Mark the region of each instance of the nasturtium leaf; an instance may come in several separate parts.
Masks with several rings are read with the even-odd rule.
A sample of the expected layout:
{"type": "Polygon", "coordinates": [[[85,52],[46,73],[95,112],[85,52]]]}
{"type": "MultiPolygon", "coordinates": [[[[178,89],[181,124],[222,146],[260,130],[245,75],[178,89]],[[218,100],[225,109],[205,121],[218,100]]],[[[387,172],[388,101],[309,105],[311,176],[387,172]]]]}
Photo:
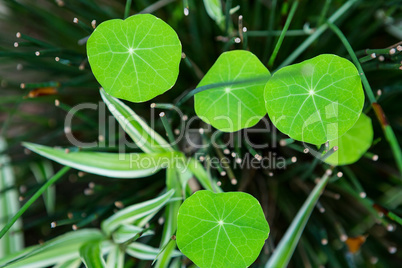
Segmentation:
{"type": "Polygon", "coordinates": [[[195,111],[200,118],[207,123],[222,131],[229,132],[233,132],[245,128],[251,127],[258,123],[266,113],[262,96],[264,92],[264,86],[270,77],[270,73],[254,54],[250,52],[241,50],[224,52],[217,60],[201,81],[197,87],[213,84],[226,83],[234,83],[223,86],[218,86],[214,88],[197,93],[194,98],[195,102],[195,111]]]}
{"type": "Polygon", "coordinates": [[[355,125],[350,129],[342,136],[338,139],[329,141],[329,149],[337,145],[339,149],[326,159],[325,162],[332,165],[346,165],[351,164],[359,160],[366,151],[368,150],[372,143],[373,139],[373,129],[371,119],[363,113],[362,113],[359,118],[355,125]]]}
{"type": "Polygon", "coordinates": [[[339,138],[355,124],[359,117],[364,104],[364,95],[359,75],[355,66],[349,61],[336,55],[324,54],[298,64],[285,67],[276,72],[265,86],[265,99],[267,112],[274,125],[281,131],[294,139],[317,145],[339,138]]]}
{"type": "Polygon", "coordinates": [[[258,256],[269,233],[269,227],[259,202],[253,197],[246,193],[238,192],[220,193],[216,194],[207,190],[202,190],[195,193],[184,201],[179,210],[178,217],[178,224],[176,238],[177,244],[181,252],[194,262],[198,266],[202,268],[217,267],[223,268],[246,267],[250,266],[258,256]]]}
{"type": "Polygon", "coordinates": [[[93,74],[108,94],[120,98],[134,102],[143,102],[151,99],[163,93],[171,88],[175,83],[177,79],[179,71],[179,65],[181,58],[181,44],[176,33],[170,26],[160,19],[150,14],[141,14],[132,16],[124,20],[116,19],[105,21],[98,26],[91,35],[87,43],[87,50],[88,58],[93,74]]]}

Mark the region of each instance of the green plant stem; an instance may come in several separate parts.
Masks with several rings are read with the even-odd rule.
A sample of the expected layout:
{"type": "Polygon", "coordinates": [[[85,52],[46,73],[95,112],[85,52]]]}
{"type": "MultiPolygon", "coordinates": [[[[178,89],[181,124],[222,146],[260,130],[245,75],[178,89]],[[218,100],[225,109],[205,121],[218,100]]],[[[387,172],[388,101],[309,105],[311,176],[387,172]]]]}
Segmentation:
{"type": "MultiPolygon", "coordinates": [[[[327,24],[323,24],[310,36],[301,44],[279,65],[278,69],[279,69],[292,63],[301,54],[324,32],[325,32],[328,27],[328,25],[327,24]]],[[[336,11],[328,20],[328,22],[334,23],[355,4],[361,0],[351,0],[347,2],[336,11]]]]}
{"type": "Polygon", "coordinates": [[[168,121],[164,112],[163,112],[159,114],[163,125],[167,134],[169,140],[171,144],[175,150],[179,150],[176,142],[174,136],[172,129],[168,121]]]}
{"type": "Polygon", "coordinates": [[[21,33],[19,31],[17,34],[17,38],[20,38],[24,40],[29,41],[41,47],[49,48],[53,48],[55,47],[45,42],[41,41],[37,39],[21,33]]]}
{"type": "Polygon", "coordinates": [[[338,36],[347,50],[358,70],[359,74],[361,77],[362,82],[364,86],[365,91],[369,99],[370,103],[375,103],[376,101],[374,94],[372,91],[371,87],[369,84],[364,72],[356,55],[353,49],[342,32],[341,33],[340,29],[331,22],[328,21],[327,24],[332,31],[338,36]]]}
{"type": "Polygon", "coordinates": [[[282,43],[288,29],[295,13],[297,9],[299,2],[298,0],[295,0],[292,5],[291,9],[287,18],[285,25],[279,38],[272,54],[269,60],[268,65],[268,66],[272,66],[275,60],[282,43]]]}
{"type": "Polygon", "coordinates": [[[65,173],[71,168],[66,166],[63,168],[51,178],[30,198],[20,209],[13,217],[3,228],[0,232],[0,240],[5,234],[12,226],[22,215],[46,190],[65,174],[65,173]]]}
{"type": "Polygon", "coordinates": [[[265,267],[266,268],[287,267],[289,262],[298,243],[305,226],[311,214],[329,179],[331,173],[328,169],[322,177],[320,181],[314,188],[303,205],[300,209],[283,237],[265,267]]]}
{"type": "Polygon", "coordinates": [[[152,13],[168,4],[173,2],[176,0],[160,0],[150,5],[141,11],[136,14],[141,14],[152,13]]]}
{"type": "Polygon", "coordinates": [[[328,11],[330,5],[332,1],[333,0],[326,0],[323,8],[320,14],[319,21],[318,19],[317,27],[322,25],[324,22],[324,20],[328,11]]]}
{"type": "Polygon", "coordinates": [[[365,195],[365,191],[361,185],[357,178],[350,168],[348,166],[344,166],[340,168],[350,180],[353,185],[360,196],[363,194],[365,195]]]}
{"type": "MultiPolygon", "coordinates": [[[[272,0],[271,4],[271,8],[270,10],[268,28],[268,32],[272,32],[275,19],[275,13],[277,2],[277,0],[272,0]]],[[[271,48],[272,41],[272,37],[273,36],[269,35],[267,41],[266,47],[264,55],[264,63],[268,57],[268,54],[271,48]]]]}
{"type": "Polygon", "coordinates": [[[333,22],[328,21],[327,24],[331,29],[340,39],[347,50],[357,68],[361,78],[365,91],[379,121],[382,127],[385,136],[391,147],[397,165],[401,176],[402,174],[402,153],[396,137],[394,132],[391,126],[390,126],[381,106],[378,104],[370,85],[367,79],[359,61],[351,46],[348,41],[344,35],[337,26],[332,23],[333,22]]]}
{"type": "Polygon", "coordinates": [[[378,54],[384,54],[389,55],[389,53],[391,49],[390,48],[387,48],[383,49],[368,49],[357,51],[355,52],[356,56],[358,56],[369,55],[373,53],[378,54]]]}
{"type": "Polygon", "coordinates": [[[132,3],[132,0],[126,0],[126,2],[124,14],[124,19],[126,19],[129,15],[132,3]]]}
{"type": "MultiPolygon", "coordinates": [[[[256,37],[275,36],[279,36],[281,35],[283,31],[277,30],[279,31],[247,31],[248,36],[251,37],[256,37]]],[[[303,30],[288,30],[285,34],[285,36],[300,36],[309,35],[309,33],[307,31],[303,30]]]]}
{"type": "Polygon", "coordinates": [[[322,156],[320,160],[324,162],[324,161],[338,150],[338,148],[339,147],[336,146],[332,147],[330,150],[329,149],[327,153],[322,156]]]}
{"type": "Polygon", "coordinates": [[[215,83],[199,87],[196,88],[192,90],[187,94],[177,101],[176,106],[179,107],[193,96],[198,93],[203,91],[215,88],[219,88],[219,87],[235,85],[242,84],[246,84],[252,82],[266,81],[268,79],[265,77],[258,77],[254,78],[228,82],[215,83]]]}

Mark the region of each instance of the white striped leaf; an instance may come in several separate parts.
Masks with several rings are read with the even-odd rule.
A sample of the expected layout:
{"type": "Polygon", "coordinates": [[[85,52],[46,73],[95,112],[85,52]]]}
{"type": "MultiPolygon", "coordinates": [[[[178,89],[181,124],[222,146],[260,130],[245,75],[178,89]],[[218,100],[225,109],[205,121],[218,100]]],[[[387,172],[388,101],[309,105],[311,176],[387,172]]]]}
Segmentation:
{"type": "Polygon", "coordinates": [[[122,224],[115,232],[114,231],[112,236],[115,243],[120,244],[124,243],[131,239],[137,239],[137,238],[149,235],[153,235],[155,233],[153,232],[154,231],[148,230],[144,232],[144,229],[140,227],[132,225],[124,224],[122,224]]]}
{"type": "MultiPolygon", "coordinates": [[[[38,183],[40,183],[40,184],[44,183],[50,178],[54,175],[54,171],[51,162],[47,160],[41,160],[43,161],[35,162],[31,163],[30,166],[32,172],[38,183]]],[[[48,187],[46,191],[43,194],[45,205],[48,214],[50,214],[54,213],[55,206],[56,200],[55,202],[56,196],[56,190],[54,185],[48,187]]]]}
{"type": "Polygon", "coordinates": [[[58,264],[53,267],[55,268],[78,268],[80,267],[82,262],[81,259],[74,259],[64,262],[58,264]]]}
{"type": "Polygon", "coordinates": [[[152,215],[159,211],[170,199],[174,195],[174,190],[171,190],[166,193],[154,199],[150,200],[140,203],[132,205],[121,210],[102,222],[101,227],[104,232],[109,235],[110,233],[114,231],[120,226],[124,224],[130,224],[142,219],[148,216],[148,215],[152,215]]]}
{"type": "Polygon", "coordinates": [[[147,153],[158,152],[173,151],[172,147],[155,131],[131,109],[121,101],[113,97],[105,92],[102,88],[100,92],[103,100],[106,104],[109,110],[119,123],[123,129],[132,139],[141,150],[147,153]]]}
{"type": "Polygon", "coordinates": [[[122,250],[119,245],[115,245],[110,251],[108,255],[107,260],[106,267],[109,268],[123,268],[124,266],[124,257],[125,253],[122,250]]]}
{"type": "Polygon", "coordinates": [[[79,252],[81,258],[83,262],[87,268],[99,268],[106,267],[106,264],[103,258],[101,253],[101,249],[100,245],[102,241],[98,240],[99,241],[91,241],[84,244],[80,247],[79,252]]]}
{"type": "MultiPolygon", "coordinates": [[[[142,260],[154,260],[157,256],[160,251],[160,249],[158,248],[154,248],[144,244],[136,242],[132,242],[134,243],[129,244],[126,249],[126,253],[131,256],[142,260]]],[[[181,252],[174,250],[171,257],[175,257],[182,256],[181,252]]]]}
{"type": "Polygon", "coordinates": [[[217,186],[213,186],[211,182],[211,178],[210,177],[204,168],[200,163],[199,161],[193,158],[190,158],[188,162],[187,167],[194,175],[200,183],[204,188],[204,189],[209,190],[215,192],[222,192],[222,190],[217,186]]]}
{"type": "MultiPolygon", "coordinates": [[[[10,158],[6,155],[0,154],[0,231],[8,221],[12,217],[19,211],[19,203],[17,190],[15,188],[15,180],[13,168],[12,169],[10,158]]],[[[0,240],[0,258],[7,255],[21,250],[24,246],[24,241],[23,234],[20,230],[22,227],[22,222],[20,218],[0,240]]],[[[0,136],[0,153],[5,150],[7,145],[5,140],[0,136]]]]}
{"type": "Polygon", "coordinates": [[[108,177],[121,178],[138,178],[152,175],[165,166],[168,166],[174,158],[183,156],[178,152],[150,153],[149,154],[139,153],[120,154],[116,153],[90,152],[85,151],[73,152],[67,152],[64,150],[31,143],[24,142],[23,145],[27,148],[47,158],[67,166],[86,172],[108,177]]]}
{"type": "Polygon", "coordinates": [[[91,229],[76,230],[78,231],[69,232],[45,243],[43,246],[33,246],[25,249],[18,253],[8,255],[7,257],[0,259],[0,267],[15,268],[28,268],[45,267],[69,261],[70,260],[79,258],[79,250],[80,246],[87,242],[99,240],[105,237],[103,235],[99,230],[91,229]]]}
{"type": "Polygon", "coordinates": [[[177,217],[178,211],[182,202],[182,193],[180,179],[178,176],[178,169],[170,167],[166,171],[166,184],[167,188],[175,190],[174,197],[178,200],[170,202],[166,205],[165,214],[165,219],[162,237],[160,245],[162,252],[158,253],[157,259],[156,268],[166,268],[169,264],[172,257],[173,252],[176,248],[176,243],[168,244],[172,237],[175,233],[177,228],[177,217]]]}

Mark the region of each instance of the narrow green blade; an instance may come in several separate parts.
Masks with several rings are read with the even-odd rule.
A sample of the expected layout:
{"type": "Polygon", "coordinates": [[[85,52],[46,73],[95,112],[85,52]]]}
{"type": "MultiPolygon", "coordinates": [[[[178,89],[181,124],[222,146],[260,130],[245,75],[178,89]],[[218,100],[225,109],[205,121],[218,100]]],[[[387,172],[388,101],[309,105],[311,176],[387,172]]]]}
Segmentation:
{"type": "Polygon", "coordinates": [[[204,168],[199,162],[199,161],[193,158],[190,158],[188,162],[187,168],[191,171],[200,183],[206,190],[209,190],[215,192],[222,192],[222,190],[217,186],[213,187],[210,176],[208,174],[204,168]]]}
{"type": "Polygon", "coordinates": [[[70,260],[79,258],[79,248],[86,242],[99,240],[104,238],[103,234],[98,230],[92,229],[83,229],[77,231],[69,232],[65,234],[47,242],[43,245],[39,246],[33,246],[25,249],[18,253],[10,254],[4,258],[0,259],[0,267],[15,268],[28,268],[45,267],[69,261],[70,260]]]}
{"type": "MultiPolygon", "coordinates": [[[[159,248],[154,248],[141,243],[136,242],[129,244],[126,250],[126,253],[131,256],[142,260],[151,260],[155,259],[160,250],[159,248]]],[[[178,251],[176,250],[172,252],[172,257],[177,257],[183,255],[178,251]]]]}
{"type": "Polygon", "coordinates": [[[106,104],[109,110],[119,123],[123,129],[132,139],[140,149],[146,153],[162,152],[169,151],[173,150],[171,146],[155,131],[131,109],[121,101],[113,97],[105,92],[104,89],[101,89],[100,93],[103,100],[106,104]]]}
{"type": "Polygon", "coordinates": [[[144,228],[139,227],[133,225],[123,224],[114,232],[113,233],[113,241],[118,244],[121,244],[126,242],[131,239],[135,238],[137,235],[137,238],[141,236],[142,237],[149,235],[153,235],[154,233],[153,231],[149,230],[144,232],[144,228]]]}
{"type": "Polygon", "coordinates": [[[109,268],[123,268],[124,266],[124,257],[125,253],[122,250],[119,245],[115,245],[110,251],[109,256],[108,254],[106,266],[109,268]]]}
{"type": "Polygon", "coordinates": [[[101,252],[100,246],[101,240],[97,241],[92,241],[84,244],[80,247],[79,252],[81,258],[83,262],[87,268],[97,268],[106,267],[106,264],[102,257],[101,252]]]}
{"type": "Polygon", "coordinates": [[[179,200],[171,202],[166,205],[164,227],[161,241],[160,245],[162,252],[161,251],[157,258],[156,268],[164,268],[168,266],[172,257],[173,252],[176,248],[176,243],[168,244],[172,237],[175,233],[177,228],[177,217],[178,211],[182,202],[182,190],[179,177],[178,176],[178,172],[176,168],[168,168],[166,171],[166,184],[168,189],[173,189],[175,192],[174,197],[179,200]]]}
{"type": "Polygon", "coordinates": [[[108,235],[115,230],[120,226],[124,224],[130,224],[143,218],[153,214],[160,210],[170,199],[174,195],[174,190],[171,190],[166,193],[154,199],[150,200],[137,204],[133,205],[121,210],[102,222],[101,226],[103,231],[108,235]]]}
{"type": "MultiPolygon", "coordinates": [[[[54,171],[51,162],[47,160],[43,160],[38,162],[34,162],[30,164],[31,171],[32,171],[38,183],[42,184],[43,183],[54,175],[54,171]]],[[[50,214],[54,213],[56,198],[55,186],[51,186],[44,192],[43,196],[47,213],[50,214]]]]}
{"type": "Polygon", "coordinates": [[[80,267],[82,262],[81,259],[74,259],[64,262],[58,264],[53,267],[55,268],[78,268],[80,267]]]}
{"type": "Polygon", "coordinates": [[[22,144],[27,148],[47,158],[67,166],[90,173],[108,177],[123,178],[139,178],[152,175],[171,162],[175,156],[180,158],[181,154],[177,152],[153,153],[148,154],[136,153],[125,154],[93,152],[72,152],[66,153],[66,151],[61,149],[57,149],[41,145],[26,142],[22,144]]]}
{"type": "MultiPolygon", "coordinates": [[[[0,193],[0,231],[4,226],[19,210],[19,203],[17,190],[15,188],[15,181],[14,172],[10,162],[10,158],[6,155],[0,153],[0,191],[3,193],[0,193]]],[[[23,234],[20,230],[22,227],[22,223],[21,219],[16,222],[0,241],[0,258],[21,250],[24,246],[24,241],[23,234]]],[[[0,136],[0,152],[3,152],[6,148],[6,141],[0,136]]]]}
{"type": "Polygon", "coordinates": [[[288,267],[287,266],[299,241],[303,231],[311,214],[329,179],[329,173],[327,172],[322,178],[312,191],[303,205],[300,209],[275,250],[273,254],[267,263],[265,267],[266,268],[288,267]]]}

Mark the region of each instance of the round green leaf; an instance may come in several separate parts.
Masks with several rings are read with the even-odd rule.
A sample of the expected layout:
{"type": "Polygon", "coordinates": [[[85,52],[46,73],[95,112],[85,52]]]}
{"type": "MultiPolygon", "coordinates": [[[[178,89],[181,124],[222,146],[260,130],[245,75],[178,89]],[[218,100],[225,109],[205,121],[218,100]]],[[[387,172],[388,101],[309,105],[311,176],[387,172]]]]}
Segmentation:
{"type": "Polygon", "coordinates": [[[173,86],[177,79],[179,71],[179,65],[181,58],[181,44],[175,31],[161,19],[149,14],[142,14],[129,17],[125,20],[116,19],[105,21],[98,26],[91,35],[87,43],[87,50],[88,58],[93,74],[108,94],[116,97],[135,102],[143,102],[151,99],[163,93],[168,90],[173,86]]]}
{"type": "Polygon", "coordinates": [[[210,191],[204,190],[195,193],[183,202],[178,214],[178,222],[176,238],[179,249],[198,266],[202,268],[207,267],[228,267],[232,268],[237,267],[247,267],[251,265],[258,256],[269,233],[269,227],[259,202],[253,197],[247,193],[237,192],[222,193],[216,194],[210,191]]]}
{"type": "Polygon", "coordinates": [[[364,96],[360,78],[356,67],[349,61],[335,55],[321,55],[303,62],[283,68],[274,74],[265,86],[265,99],[267,112],[274,125],[282,132],[294,139],[318,145],[322,144],[327,141],[336,139],[348,131],[356,122],[363,108],[364,96]]]}
{"type": "Polygon", "coordinates": [[[220,86],[212,89],[199,92],[194,96],[196,114],[205,122],[222,131],[229,132],[233,132],[245,128],[251,127],[258,123],[266,113],[262,96],[264,91],[264,86],[266,82],[270,77],[270,73],[254,54],[248,51],[238,50],[223,53],[217,60],[201,81],[197,87],[218,83],[238,82],[232,85],[220,86]]]}
{"type": "Polygon", "coordinates": [[[359,118],[355,125],[350,129],[342,136],[338,139],[330,141],[329,144],[329,148],[336,146],[338,146],[338,150],[335,152],[325,160],[328,164],[335,165],[346,165],[351,164],[359,160],[363,155],[367,151],[371,145],[373,140],[373,129],[371,120],[369,117],[362,113],[359,118]]]}

